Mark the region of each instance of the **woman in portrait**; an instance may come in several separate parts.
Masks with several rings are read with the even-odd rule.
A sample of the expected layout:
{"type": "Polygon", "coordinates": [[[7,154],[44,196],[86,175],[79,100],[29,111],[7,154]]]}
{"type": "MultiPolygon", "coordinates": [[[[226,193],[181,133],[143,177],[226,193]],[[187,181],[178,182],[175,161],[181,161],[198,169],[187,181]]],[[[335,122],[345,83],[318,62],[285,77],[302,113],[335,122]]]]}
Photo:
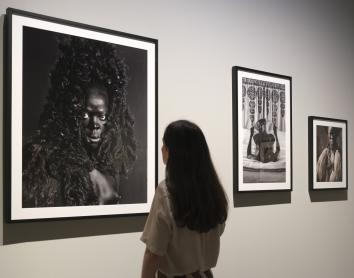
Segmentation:
{"type": "Polygon", "coordinates": [[[134,122],[128,107],[126,98],[127,76],[127,67],[118,56],[115,46],[109,43],[67,35],[58,39],[60,54],[50,74],[50,86],[43,112],[40,117],[39,127],[35,134],[29,138],[24,138],[23,151],[23,207],[80,206],[86,205],[117,204],[120,199],[119,189],[120,177],[126,175],[135,160],[136,144],[133,129],[134,122]]]}

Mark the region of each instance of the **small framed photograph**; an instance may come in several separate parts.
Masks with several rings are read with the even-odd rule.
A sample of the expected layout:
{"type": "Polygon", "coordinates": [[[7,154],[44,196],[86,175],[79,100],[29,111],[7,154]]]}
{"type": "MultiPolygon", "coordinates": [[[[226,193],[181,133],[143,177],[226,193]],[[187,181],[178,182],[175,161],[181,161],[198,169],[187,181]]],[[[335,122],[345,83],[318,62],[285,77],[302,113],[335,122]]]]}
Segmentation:
{"type": "Polygon", "coordinates": [[[309,186],[311,190],[338,189],[348,189],[348,161],[347,138],[347,121],[343,120],[320,117],[311,116],[308,119],[309,143],[308,141],[309,159],[308,163],[309,167],[309,186]]]}
{"type": "Polygon", "coordinates": [[[240,67],[235,66],[233,70],[233,150],[234,172],[234,191],[240,192],[259,191],[286,191],[292,190],[292,130],[291,89],[292,81],[291,77],[257,70],[240,67]]]}
{"type": "Polygon", "coordinates": [[[149,38],[77,23],[9,8],[6,14],[6,56],[5,129],[5,177],[7,216],[9,222],[123,215],[148,213],[152,202],[157,178],[156,156],[157,112],[157,40],[149,38]]]}

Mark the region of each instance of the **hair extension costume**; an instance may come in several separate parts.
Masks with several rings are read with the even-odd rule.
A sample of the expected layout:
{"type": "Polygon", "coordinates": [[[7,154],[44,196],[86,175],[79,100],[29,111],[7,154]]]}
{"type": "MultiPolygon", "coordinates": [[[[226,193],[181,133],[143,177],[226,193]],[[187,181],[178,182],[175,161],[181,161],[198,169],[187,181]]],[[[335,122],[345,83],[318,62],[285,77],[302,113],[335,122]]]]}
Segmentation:
{"type": "Polygon", "coordinates": [[[136,158],[136,143],[133,129],[134,121],[127,104],[127,67],[118,56],[117,50],[113,44],[73,36],[59,39],[59,49],[61,53],[50,74],[50,87],[46,104],[40,118],[40,127],[32,137],[24,140],[23,151],[23,207],[76,206],[98,204],[98,197],[95,193],[88,173],[95,169],[114,177],[116,184],[116,190],[119,194],[119,182],[121,175],[126,176],[136,158]],[[85,97],[87,89],[93,84],[99,84],[106,89],[109,100],[109,106],[106,125],[101,142],[96,153],[91,152],[86,149],[83,142],[84,130],[81,117],[85,106],[85,97]]]}

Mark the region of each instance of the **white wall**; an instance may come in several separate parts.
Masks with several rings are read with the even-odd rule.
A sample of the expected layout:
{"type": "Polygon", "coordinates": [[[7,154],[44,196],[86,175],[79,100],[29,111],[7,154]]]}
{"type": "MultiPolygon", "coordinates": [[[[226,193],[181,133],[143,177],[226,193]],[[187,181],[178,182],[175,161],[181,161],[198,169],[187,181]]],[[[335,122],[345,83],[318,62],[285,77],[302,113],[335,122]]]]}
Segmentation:
{"type": "MultiPolygon", "coordinates": [[[[4,14],[7,7],[11,7],[60,18],[159,39],[159,134],[163,133],[164,127],[172,120],[187,118],[199,124],[205,132],[216,167],[230,199],[230,215],[222,243],[219,263],[215,271],[216,277],[268,278],[295,277],[347,278],[354,276],[354,242],[353,161],[354,151],[351,144],[354,127],[354,5],[350,1],[281,1],[229,0],[209,1],[195,0],[165,1],[111,0],[93,1],[1,0],[0,14],[4,14]],[[232,145],[231,66],[238,65],[293,76],[293,193],[248,194],[237,197],[237,206],[233,208],[232,183],[232,145]],[[307,180],[307,119],[309,115],[332,117],[348,120],[349,150],[349,192],[325,192],[309,195],[307,180]]],[[[64,277],[139,277],[143,246],[138,240],[146,217],[131,217],[73,221],[20,224],[1,224],[3,207],[0,206],[0,275],[5,278],[64,277]]],[[[159,158],[160,180],[163,176],[163,165],[159,158]]],[[[2,69],[0,65],[0,86],[3,82],[2,69]]],[[[1,52],[0,59],[2,66],[3,56],[1,52]]],[[[0,41],[4,33],[0,30],[0,41]]],[[[0,182],[0,201],[2,192],[0,182]]]]}

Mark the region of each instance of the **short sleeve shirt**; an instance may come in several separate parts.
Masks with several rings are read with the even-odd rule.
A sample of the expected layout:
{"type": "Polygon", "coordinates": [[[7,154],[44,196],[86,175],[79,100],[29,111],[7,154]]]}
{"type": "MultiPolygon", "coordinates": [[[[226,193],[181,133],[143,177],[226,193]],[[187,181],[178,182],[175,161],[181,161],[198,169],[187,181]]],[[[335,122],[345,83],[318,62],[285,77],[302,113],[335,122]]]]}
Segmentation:
{"type": "Polygon", "coordinates": [[[195,272],[208,270],[216,265],[219,253],[220,243],[220,237],[224,230],[225,224],[221,224],[206,233],[201,233],[189,229],[185,227],[182,228],[177,226],[171,211],[171,203],[165,180],[157,187],[150,211],[141,239],[146,245],[151,252],[162,257],[159,270],[167,275],[182,275],[195,272]]]}

